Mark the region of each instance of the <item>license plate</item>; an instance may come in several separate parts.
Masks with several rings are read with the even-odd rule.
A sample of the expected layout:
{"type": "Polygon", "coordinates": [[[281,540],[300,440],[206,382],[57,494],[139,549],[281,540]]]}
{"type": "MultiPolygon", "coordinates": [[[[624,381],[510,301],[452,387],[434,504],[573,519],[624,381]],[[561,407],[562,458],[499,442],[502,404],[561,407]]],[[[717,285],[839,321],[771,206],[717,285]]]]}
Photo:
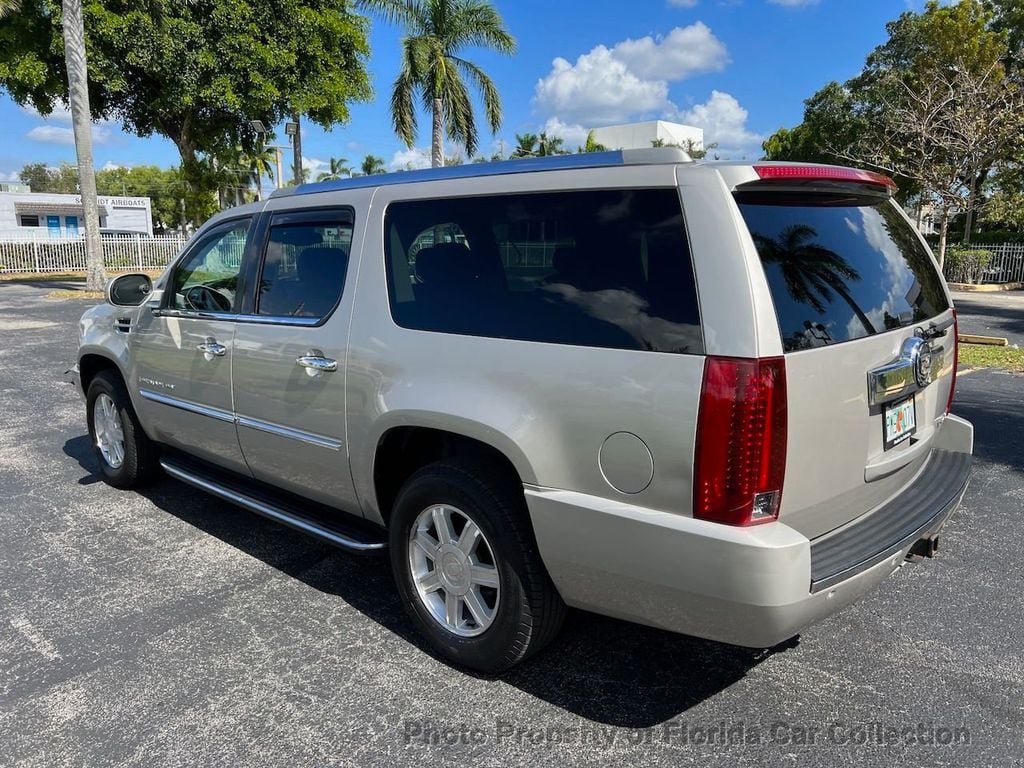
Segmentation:
{"type": "Polygon", "coordinates": [[[914,397],[909,398],[895,403],[885,405],[883,415],[884,439],[884,448],[889,449],[909,438],[916,432],[916,413],[914,397]]]}

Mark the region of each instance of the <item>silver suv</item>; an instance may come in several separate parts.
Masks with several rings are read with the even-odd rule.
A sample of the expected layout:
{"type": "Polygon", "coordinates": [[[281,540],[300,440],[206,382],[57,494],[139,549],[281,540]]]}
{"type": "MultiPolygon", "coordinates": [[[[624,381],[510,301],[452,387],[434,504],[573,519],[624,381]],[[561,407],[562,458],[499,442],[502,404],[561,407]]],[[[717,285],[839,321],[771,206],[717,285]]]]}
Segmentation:
{"type": "Polygon", "coordinates": [[[969,476],[974,430],[951,412],[957,355],[956,318],[947,289],[926,244],[893,199],[887,178],[847,168],[771,163],[694,163],[679,149],[657,149],[579,155],[365,177],[308,185],[223,213],[206,224],[154,285],[142,275],[119,276],[108,287],[108,301],[82,317],[78,377],[102,474],[115,487],[137,487],[157,470],[353,552],[389,548],[397,586],[413,620],[441,654],[459,664],[493,673],[538,650],[557,633],[566,605],[729,643],[767,648],[856,599],[909,560],[936,553],[938,531],[960,501],[969,476]]]}

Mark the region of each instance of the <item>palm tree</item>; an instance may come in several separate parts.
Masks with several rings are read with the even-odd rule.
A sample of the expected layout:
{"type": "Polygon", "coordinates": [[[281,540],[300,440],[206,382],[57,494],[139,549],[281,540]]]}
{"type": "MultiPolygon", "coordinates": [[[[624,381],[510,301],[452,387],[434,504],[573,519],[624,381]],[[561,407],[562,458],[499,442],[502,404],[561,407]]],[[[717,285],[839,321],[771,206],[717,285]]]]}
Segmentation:
{"type": "Polygon", "coordinates": [[[0,19],[14,12],[14,11],[20,4],[20,0],[0,0],[0,19]]]}
{"type": "Polygon", "coordinates": [[[807,241],[817,237],[818,233],[813,227],[803,224],[794,224],[785,228],[776,240],[756,233],[752,236],[764,264],[778,264],[788,292],[795,301],[810,306],[821,314],[826,314],[825,302],[831,302],[834,291],[850,308],[869,336],[875,333],[875,328],[868,317],[847,290],[847,281],[861,280],[860,274],[841,256],[828,248],[807,241]]]}
{"type": "MultiPolygon", "coordinates": [[[[83,17],[81,0],[62,0],[62,23],[65,46],[65,60],[68,78],[69,101],[78,165],[80,191],[84,216],[86,256],[86,289],[91,290],[102,290],[106,282],[102,246],[100,238],[96,183],[93,161],[90,105],[89,101],[87,65],[83,17]]],[[[4,13],[10,12],[13,3],[9,0],[0,0],[4,5],[4,13]]]]}
{"type": "Polygon", "coordinates": [[[321,173],[317,176],[317,181],[335,180],[347,176],[351,176],[352,171],[346,164],[347,158],[336,158],[332,157],[329,161],[329,170],[321,173]]]}
{"type": "Polygon", "coordinates": [[[370,154],[365,157],[360,167],[361,172],[365,175],[371,175],[382,174],[386,172],[385,162],[384,159],[370,154]]]}
{"type": "Polygon", "coordinates": [[[587,135],[585,144],[579,147],[578,152],[583,153],[603,152],[608,150],[606,146],[596,141],[594,130],[590,130],[587,135]]]}
{"type": "Polygon", "coordinates": [[[277,150],[273,147],[266,146],[252,153],[246,153],[242,158],[242,165],[250,171],[251,181],[255,187],[257,200],[262,200],[262,177],[267,176],[272,183],[275,179],[276,157],[277,150]]]}
{"type": "Polygon", "coordinates": [[[561,137],[553,136],[548,136],[545,131],[539,135],[537,156],[546,156],[566,154],[563,147],[564,141],[561,137]]]}
{"type": "Polygon", "coordinates": [[[510,156],[514,158],[532,157],[537,155],[537,146],[540,138],[535,134],[529,133],[523,134],[516,134],[517,145],[510,156]]]}
{"type": "Polygon", "coordinates": [[[482,96],[487,122],[493,133],[499,129],[502,117],[500,97],[494,83],[482,69],[459,55],[466,46],[482,46],[510,56],[516,51],[516,42],[506,29],[499,13],[487,0],[362,0],[365,6],[378,12],[390,22],[403,25],[406,33],[401,44],[401,70],[393,86],[390,108],[396,134],[410,147],[414,145],[417,126],[414,99],[418,96],[432,116],[431,163],[435,168],[444,164],[443,144],[445,132],[451,140],[462,144],[468,156],[475,154],[478,143],[478,130],[466,79],[479,90],[482,96]]]}

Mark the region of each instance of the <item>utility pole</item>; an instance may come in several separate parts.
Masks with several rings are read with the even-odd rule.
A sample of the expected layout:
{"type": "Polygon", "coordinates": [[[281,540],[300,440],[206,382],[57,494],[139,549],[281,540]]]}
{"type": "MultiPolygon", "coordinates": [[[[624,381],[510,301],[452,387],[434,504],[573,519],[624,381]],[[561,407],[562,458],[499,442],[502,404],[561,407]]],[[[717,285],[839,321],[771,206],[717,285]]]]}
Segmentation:
{"type": "Polygon", "coordinates": [[[88,90],[88,80],[83,18],[81,0],[62,0],[62,24],[65,43],[65,60],[68,77],[69,99],[79,174],[79,181],[84,218],[86,255],[86,290],[104,290],[106,281],[100,234],[96,184],[93,161],[91,126],[91,113],[88,90]]]}
{"type": "Polygon", "coordinates": [[[303,170],[301,140],[301,132],[300,115],[298,111],[292,113],[292,123],[286,124],[286,132],[292,137],[293,155],[293,165],[295,186],[297,186],[303,183],[303,170]]]}
{"type": "Polygon", "coordinates": [[[283,177],[283,171],[282,150],[280,146],[275,146],[277,172],[276,183],[277,188],[280,189],[284,186],[283,177]]]}

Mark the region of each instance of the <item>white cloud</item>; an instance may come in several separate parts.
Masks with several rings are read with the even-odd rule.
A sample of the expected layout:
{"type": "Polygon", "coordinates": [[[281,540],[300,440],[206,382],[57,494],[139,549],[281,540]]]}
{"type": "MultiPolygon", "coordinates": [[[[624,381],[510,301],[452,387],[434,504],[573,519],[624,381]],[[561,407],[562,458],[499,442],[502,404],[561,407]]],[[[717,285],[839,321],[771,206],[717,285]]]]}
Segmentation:
{"type": "Polygon", "coordinates": [[[648,36],[636,40],[628,39],[617,44],[611,51],[613,56],[627,65],[630,71],[642,78],[670,81],[678,81],[698,73],[723,70],[729,59],[725,46],[702,21],[686,27],[675,27],[667,36],[656,38],[648,36]]]}
{"type": "Polygon", "coordinates": [[[574,64],[561,57],[554,59],[550,73],[535,84],[534,106],[543,114],[556,115],[565,122],[586,125],[605,124],[626,120],[635,115],[663,112],[674,107],[668,97],[668,84],[701,72],[720,71],[729,61],[727,49],[705,24],[697,22],[687,27],[676,27],[666,36],[624,40],[610,48],[600,45],[579,56],[574,64]]]}
{"type": "Polygon", "coordinates": [[[821,0],[768,0],[769,4],[779,5],[778,6],[795,8],[798,7],[804,7],[818,4],[821,0]]]}
{"type": "Polygon", "coordinates": [[[4,172],[0,171],[0,182],[20,182],[20,172],[18,171],[4,172]]]}
{"type": "Polygon", "coordinates": [[[567,148],[573,149],[585,143],[589,130],[585,127],[578,124],[568,124],[563,122],[557,117],[551,117],[546,122],[541,130],[550,136],[555,136],[563,139],[567,148]]]}
{"type": "Polygon", "coordinates": [[[679,8],[693,8],[698,4],[698,0],[667,0],[668,7],[679,8]]]}
{"type": "Polygon", "coordinates": [[[390,171],[423,169],[431,167],[431,152],[429,148],[411,148],[408,149],[396,151],[388,163],[388,167],[390,171]]]}
{"type": "Polygon", "coordinates": [[[717,142],[718,148],[711,153],[723,157],[742,158],[760,156],[760,145],[764,137],[747,129],[748,111],[730,94],[713,90],[708,100],[678,113],[677,117],[681,122],[704,129],[705,146],[717,142]]]}
{"type": "MultiPolygon", "coordinates": [[[[29,140],[45,143],[64,145],[74,145],[74,136],[72,128],[49,125],[39,125],[27,132],[26,136],[29,140]]],[[[92,139],[94,144],[104,144],[109,142],[113,136],[110,129],[101,125],[92,125],[92,139]]]]}
{"type": "MultiPolygon", "coordinates": [[[[329,169],[329,162],[316,158],[302,156],[303,171],[309,171],[309,180],[315,182],[319,174],[329,169]]],[[[293,174],[291,167],[285,167],[283,170],[286,176],[286,182],[293,174]]]]}
{"type": "MultiPolygon", "coordinates": [[[[27,114],[41,119],[45,121],[51,121],[70,125],[72,120],[70,109],[66,105],[56,102],[51,113],[47,115],[43,115],[34,107],[30,105],[21,106],[21,110],[27,114]]],[[[114,121],[108,118],[102,118],[97,120],[93,120],[93,125],[111,125],[114,121]]]]}

